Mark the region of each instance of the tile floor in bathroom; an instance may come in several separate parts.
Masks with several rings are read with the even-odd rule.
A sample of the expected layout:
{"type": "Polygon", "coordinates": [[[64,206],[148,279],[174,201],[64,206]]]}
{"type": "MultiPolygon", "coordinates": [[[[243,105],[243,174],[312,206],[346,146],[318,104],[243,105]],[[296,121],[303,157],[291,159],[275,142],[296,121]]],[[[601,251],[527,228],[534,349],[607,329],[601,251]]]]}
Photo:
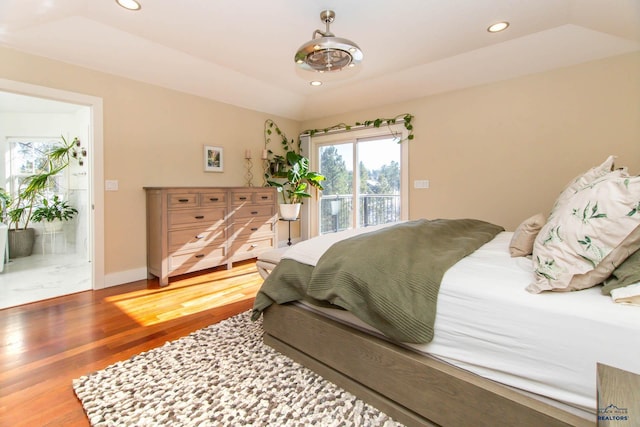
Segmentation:
{"type": "Polygon", "coordinates": [[[13,259],[6,263],[0,275],[0,309],[6,308],[77,292],[91,290],[91,264],[85,257],[74,254],[48,254],[44,255],[36,253],[30,256],[13,259]]]}

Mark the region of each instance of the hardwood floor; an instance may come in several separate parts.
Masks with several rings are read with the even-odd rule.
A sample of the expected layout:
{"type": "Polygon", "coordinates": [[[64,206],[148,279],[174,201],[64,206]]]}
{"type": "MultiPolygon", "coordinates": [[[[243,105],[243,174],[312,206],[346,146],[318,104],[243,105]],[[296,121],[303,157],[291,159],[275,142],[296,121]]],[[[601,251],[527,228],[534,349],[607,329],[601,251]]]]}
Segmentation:
{"type": "Polygon", "coordinates": [[[214,269],[203,274],[184,276],[171,280],[169,287],[159,288],[157,280],[145,280],[97,291],[89,291],[17,307],[0,310],[0,426],[88,426],[89,422],[72,389],[72,380],[144,351],[157,347],[214,323],[250,309],[262,281],[255,267],[255,260],[235,264],[232,270],[214,269]]]}

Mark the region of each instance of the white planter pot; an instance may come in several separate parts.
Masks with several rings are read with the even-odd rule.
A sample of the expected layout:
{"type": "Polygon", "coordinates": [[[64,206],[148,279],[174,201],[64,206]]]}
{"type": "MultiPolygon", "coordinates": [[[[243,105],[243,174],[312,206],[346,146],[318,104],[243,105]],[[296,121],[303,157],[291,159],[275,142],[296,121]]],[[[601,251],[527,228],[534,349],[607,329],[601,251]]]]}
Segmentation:
{"type": "Polygon", "coordinates": [[[63,227],[63,223],[61,220],[55,219],[52,221],[46,221],[42,224],[44,224],[44,230],[49,233],[52,233],[61,231],[63,227]]]}
{"type": "Polygon", "coordinates": [[[285,220],[293,220],[297,219],[299,214],[301,205],[299,202],[295,204],[280,204],[280,217],[285,220]]]}

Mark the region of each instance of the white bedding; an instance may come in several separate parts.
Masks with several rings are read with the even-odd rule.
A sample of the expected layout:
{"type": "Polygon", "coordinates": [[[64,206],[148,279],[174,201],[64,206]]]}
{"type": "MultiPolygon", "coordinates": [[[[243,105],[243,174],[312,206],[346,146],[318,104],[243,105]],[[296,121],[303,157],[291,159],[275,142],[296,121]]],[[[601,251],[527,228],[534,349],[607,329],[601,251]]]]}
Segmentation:
{"type": "MultiPolygon", "coordinates": [[[[510,258],[508,247],[512,232],[503,232],[476,252],[457,263],[444,276],[439,295],[434,340],[428,344],[408,346],[490,379],[532,393],[547,397],[595,415],[597,408],[596,379],[596,363],[598,362],[640,374],[640,308],[614,303],[610,297],[600,294],[600,286],[576,292],[530,294],[524,289],[533,279],[532,261],[526,258],[510,258]]],[[[328,247],[339,239],[391,225],[386,225],[322,236],[299,243],[288,250],[284,256],[313,266],[328,247]]],[[[372,329],[348,313],[338,310],[331,310],[337,317],[361,327],[372,329]]]]}

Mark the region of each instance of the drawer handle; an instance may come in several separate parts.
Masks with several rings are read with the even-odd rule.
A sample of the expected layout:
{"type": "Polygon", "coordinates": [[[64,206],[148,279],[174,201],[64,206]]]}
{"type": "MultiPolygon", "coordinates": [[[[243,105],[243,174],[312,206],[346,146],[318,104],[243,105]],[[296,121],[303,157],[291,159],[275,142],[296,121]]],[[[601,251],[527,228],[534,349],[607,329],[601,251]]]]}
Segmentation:
{"type": "Polygon", "coordinates": [[[189,199],[180,199],[178,200],[180,203],[184,203],[189,202],[189,199]]]}
{"type": "Polygon", "coordinates": [[[211,198],[208,200],[215,202],[215,201],[219,201],[219,198],[215,197],[211,198]]]}
{"type": "Polygon", "coordinates": [[[258,211],[252,211],[251,214],[253,215],[257,215],[258,213],[258,211]]]}
{"type": "Polygon", "coordinates": [[[201,239],[205,237],[206,236],[199,234],[201,235],[196,235],[195,238],[197,239],[201,239]]]}
{"type": "Polygon", "coordinates": [[[261,196],[262,199],[265,200],[269,199],[269,196],[261,196]]]}
{"type": "Polygon", "coordinates": [[[195,255],[195,258],[202,258],[206,255],[202,254],[197,254],[199,255],[195,255]]]}
{"type": "Polygon", "coordinates": [[[250,246],[251,248],[255,248],[258,247],[258,244],[251,244],[250,246]]]}
{"type": "Polygon", "coordinates": [[[204,219],[204,216],[202,215],[199,215],[195,216],[195,219],[204,219]]]}
{"type": "Polygon", "coordinates": [[[243,196],[238,198],[240,199],[238,200],[245,200],[248,198],[243,196]]]}
{"type": "Polygon", "coordinates": [[[251,231],[256,231],[259,229],[256,227],[252,228],[251,227],[251,231]]]}

